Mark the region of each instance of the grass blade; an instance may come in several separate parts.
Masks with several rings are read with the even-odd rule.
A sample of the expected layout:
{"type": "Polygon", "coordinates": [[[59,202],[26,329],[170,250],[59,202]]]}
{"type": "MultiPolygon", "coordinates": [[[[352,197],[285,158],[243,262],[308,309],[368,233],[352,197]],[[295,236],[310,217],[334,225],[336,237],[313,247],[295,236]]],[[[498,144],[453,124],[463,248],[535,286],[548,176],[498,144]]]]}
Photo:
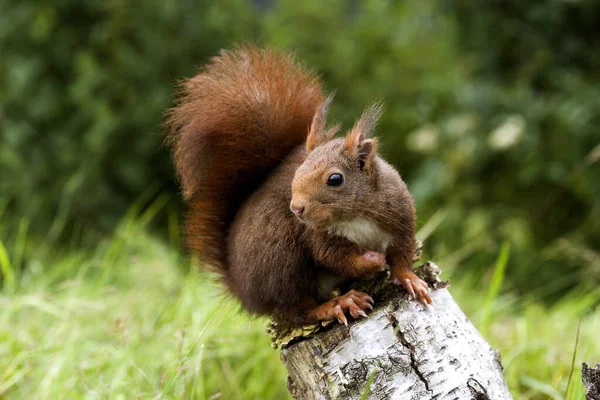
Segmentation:
{"type": "Polygon", "coordinates": [[[565,394],[565,398],[566,400],[570,399],[570,395],[569,397],[570,392],[571,384],[574,372],[577,353],[579,343],[580,333],[581,321],[581,317],[578,324],[576,338],[574,350],[571,364],[569,377],[565,394]]]}
{"type": "MultiPolygon", "coordinates": [[[[211,317],[206,323],[199,333],[194,341],[183,357],[181,359],[179,363],[180,368],[184,362],[188,359],[191,353],[194,349],[206,329],[218,313],[214,313],[211,317]]],[[[164,398],[166,394],[168,394],[177,376],[181,373],[178,367],[175,372],[171,375],[166,383],[164,388],[159,398],[164,398]]]]}
{"type": "Polygon", "coordinates": [[[535,392],[540,393],[545,395],[549,398],[555,400],[561,400],[560,394],[549,384],[529,376],[522,376],[520,380],[523,385],[529,388],[534,390],[535,392]]]}
{"type": "Polygon", "coordinates": [[[483,308],[483,315],[481,319],[481,323],[480,325],[483,332],[487,330],[492,312],[493,304],[497,298],[504,280],[505,272],[510,253],[510,244],[507,242],[503,242],[499,255],[496,261],[493,275],[483,308]]]}
{"type": "Polygon", "coordinates": [[[14,293],[16,285],[14,270],[3,242],[0,239],[0,269],[4,282],[4,290],[10,294],[14,293]]]}
{"type": "Polygon", "coordinates": [[[419,238],[421,241],[425,241],[437,228],[447,217],[447,210],[438,210],[434,215],[430,217],[428,221],[419,229],[415,236],[419,238]]]}
{"type": "Polygon", "coordinates": [[[367,399],[370,392],[370,388],[375,379],[375,378],[377,374],[377,369],[374,369],[371,373],[368,378],[364,389],[361,395],[360,400],[365,400],[367,399]]]}
{"type": "Polygon", "coordinates": [[[29,219],[25,217],[20,220],[20,221],[17,233],[17,236],[14,248],[14,252],[13,263],[15,270],[22,271],[24,267],[22,265],[26,247],[27,236],[29,225],[29,219]]]}

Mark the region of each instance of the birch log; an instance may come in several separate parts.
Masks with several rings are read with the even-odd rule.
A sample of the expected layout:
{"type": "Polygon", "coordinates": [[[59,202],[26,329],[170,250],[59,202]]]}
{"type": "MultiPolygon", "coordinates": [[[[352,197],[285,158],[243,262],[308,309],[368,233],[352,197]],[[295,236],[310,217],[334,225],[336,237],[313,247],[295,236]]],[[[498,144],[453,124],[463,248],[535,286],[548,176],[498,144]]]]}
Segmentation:
{"type": "Polygon", "coordinates": [[[466,399],[512,399],[502,375],[502,369],[498,352],[492,349],[466,317],[454,301],[447,289],[436,289],[431,292],[434,306],[427,308],[413,300],[403,298],[402,293],[377,307],[368,318],[357,321],[348,327],[338,325],[311,338],[282,349],[281,357],[288,370],[288,389],[296,400],[311,399],[466,399]]]}

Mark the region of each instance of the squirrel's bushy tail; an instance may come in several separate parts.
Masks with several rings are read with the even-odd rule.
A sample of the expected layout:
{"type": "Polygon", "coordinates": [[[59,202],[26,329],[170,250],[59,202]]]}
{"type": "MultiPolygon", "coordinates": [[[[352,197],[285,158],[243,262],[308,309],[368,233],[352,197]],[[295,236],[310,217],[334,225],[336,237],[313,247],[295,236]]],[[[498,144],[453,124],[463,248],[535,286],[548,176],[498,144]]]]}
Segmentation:
{"type": "Polygon", "coordinates": [[[268,49],[259,49],[245,46],[229,51],[223,51],[209,62],[198,75],[182,82],[178,104],[168,113],[167,126],[169,130],[168,140],[172,147],[175,166],[182,188],[184,197],[191,207],[186,229],[188,246],[206,264],[222,271],[226,269],[226,238],[230,224],[241,204],[282,160],[288,153],[305,141],[316,108],[325,100],[319,79],[313,73],[296,63],[291,56],[268,49]]]}

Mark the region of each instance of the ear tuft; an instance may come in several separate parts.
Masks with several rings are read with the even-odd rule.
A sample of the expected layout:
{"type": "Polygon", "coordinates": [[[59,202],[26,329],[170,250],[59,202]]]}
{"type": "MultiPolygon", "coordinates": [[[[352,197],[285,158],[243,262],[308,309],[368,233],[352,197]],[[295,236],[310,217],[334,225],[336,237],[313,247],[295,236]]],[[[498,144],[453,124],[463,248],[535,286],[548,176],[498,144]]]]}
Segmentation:
{"type": "Polygon", "coordinates": [[[339,124],[329,129],[325,128],[327,114],[334,97],[333,91],[316,110],[306,141],[306,148],[309,153],[317,146],[323,142],[331,139],[339,129],[339,124]]]}
{"type": "Polygon", "coordinates": [[[381,102],[377,102],[372,104],[365,110],[360,118],[353,127],[346,137],[345,149],[349,152],[354,151],[364,140],[372,135],[379,119],[383,111],[383,106],[381,102]]]}

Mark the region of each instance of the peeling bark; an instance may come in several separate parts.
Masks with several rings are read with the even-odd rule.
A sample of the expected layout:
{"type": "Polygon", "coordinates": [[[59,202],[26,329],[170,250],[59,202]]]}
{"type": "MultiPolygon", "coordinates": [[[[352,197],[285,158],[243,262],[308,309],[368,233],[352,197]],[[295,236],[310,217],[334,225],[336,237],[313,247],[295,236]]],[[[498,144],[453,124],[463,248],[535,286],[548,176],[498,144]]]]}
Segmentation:
{"type": "Polygon", "coordinates": [[[582,381],[586,389],[586,400],[600,400],[600,363],[596,364],[595,368],[590,368],[587,363],[582,363],[582,381]]]}
{"type": "Polygon", "coordinates": [[[403,298],[401,292],[375,309],[367,319],[359,320],[348,327],[337,325],[331,329],[283,349],[280,355],[289,372],[288,388],[295,399],[446,399],[512,399],[503,378],[499,354],[491,348],[458,307],[446,289],[436,289],[431,292],[435,307],[427,308],[416,302],[403,298]]]}

